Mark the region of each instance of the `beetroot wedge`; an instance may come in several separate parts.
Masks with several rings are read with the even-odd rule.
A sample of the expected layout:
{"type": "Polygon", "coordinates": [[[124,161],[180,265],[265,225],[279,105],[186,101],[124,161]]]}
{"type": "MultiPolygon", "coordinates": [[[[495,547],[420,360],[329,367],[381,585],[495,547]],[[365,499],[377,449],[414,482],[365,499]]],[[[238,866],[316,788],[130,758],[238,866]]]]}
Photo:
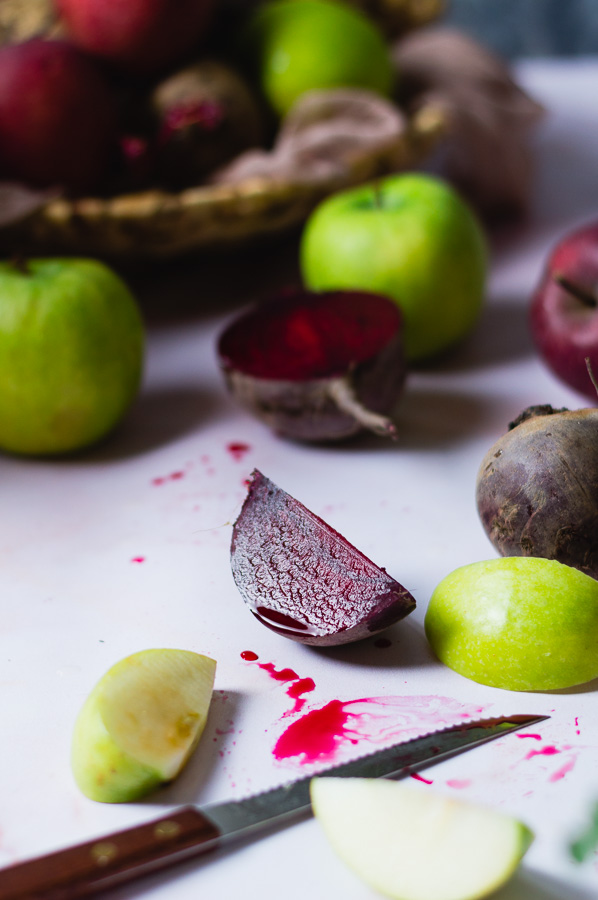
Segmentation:
{"type": "Polygon", "coordinates": [[[234,580],[244,600],[258,620],[279,634],[297,641],[318,646],[332,646],[364,639],[388,627],[409,614],[415,607],[415,600],[407,590],[359,551],[324,521],[258,471],[252,473],[248,494],[233,530],[231,549],[231,567],[234,580]]]}
{"type": "Polygon", "coordinates": [[[397,429],[389,416],[402,391],[406,370],[402,349],[402,323],[398,307],[386,297],[357,291],[318,292],[296,291],[262,303],[235,319],[221,335],[218,348],[220,361],[229,389],[241,403],[280,434],[301,441],[329,441],[347,438],[365,429],[384,436],[395,437],[397,429]]]}

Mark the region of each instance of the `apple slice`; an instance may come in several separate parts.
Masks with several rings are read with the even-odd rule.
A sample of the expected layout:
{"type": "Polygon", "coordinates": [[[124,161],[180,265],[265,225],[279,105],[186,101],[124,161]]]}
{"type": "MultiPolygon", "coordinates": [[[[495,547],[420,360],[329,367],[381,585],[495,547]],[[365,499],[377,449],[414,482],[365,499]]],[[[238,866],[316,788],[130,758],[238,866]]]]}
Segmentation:
{"type": "Polygon", "coordinates": [[[372,888],[396,900],[472,900],[486,896],[502,885],[513,873],[533,838],[532,832],[522,823],[506,815],[431,792],[418,790],[396,782],[376,779],[319,777],[311,781],[311,795],[313,810],[333,848],[347,865],[372,888]]]}
{"type": "Polygon", "coordinates": [[[99,681],[86,700],[75,724],[72,747],[72,770],[79,788],[88,798],[105,802],[123,802],[137,799],[178,775],[198,743],[205,726],[214,682],[216,662],[208,657],[189,651],[170,649],[151,649],[134,654],[115,664],[99,681]]]}
{"type": "Polygon", "coordinates": [[[409,614],[416,606],[411,594],[325,522],[255,469],[251,477],[248,495],[233,529],[231,548],[231,563],[233,578],[243,598],[259,621],[280,634],[303,643],[322,646],[342,644],[363,639],[384,629],[409,614]]]}

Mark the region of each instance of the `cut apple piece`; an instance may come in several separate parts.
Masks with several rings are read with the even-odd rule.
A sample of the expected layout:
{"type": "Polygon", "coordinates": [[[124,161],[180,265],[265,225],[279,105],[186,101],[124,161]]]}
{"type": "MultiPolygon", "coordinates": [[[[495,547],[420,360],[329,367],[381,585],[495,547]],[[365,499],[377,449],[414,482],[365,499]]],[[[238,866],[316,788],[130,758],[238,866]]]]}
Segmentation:
{"type": "Polygon", "coordinates": [[[138,799],[165,782],[173,780],[184,766],[197,745],[205,726],[212,695],[216,664],[211,658],[189,651],[173,649],[152,649],[136,653],[115,664],[99,681],[86,700],[75,724],[72,747],[72,770],[79,788],[88,798],[105,802],[123,802],[138,799]]]}
{"type": "Polygon", "coordinates": [[[512,875],[533,839],[532,833],[524,824],[506,815],[425,790],[418,790],[400,783],[379,779],[317,777],[311,781],[311,795],[313,810],[332,846],[342,860],[372,888],[396,900],[472,900],[486,896],[502,885],[512,875]]]}
{"type": "Polygon", "coordinates": [[[248,495],[233,529],[231,549],[231,564],[234,580],[243,598],[259,621],[279,634],[304,643],[323,646],[347,643],[371,636],[406,616],[415,608],[415,601],[411,594],[325,522],[255,469],[252,474],[248,495]]]}

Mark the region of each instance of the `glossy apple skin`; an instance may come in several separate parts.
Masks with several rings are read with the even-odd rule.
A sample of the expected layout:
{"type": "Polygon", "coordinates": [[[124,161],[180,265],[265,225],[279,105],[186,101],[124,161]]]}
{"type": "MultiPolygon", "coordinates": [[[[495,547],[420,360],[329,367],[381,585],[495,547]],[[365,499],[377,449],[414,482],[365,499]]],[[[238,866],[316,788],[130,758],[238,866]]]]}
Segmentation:
{"type": "Polygon", "coordinates": [[[108,168],[111,152],[116,148],[116,114],[111,93],[103,77],[93,62],[76,48],[63,41],[34,40],[23,43],[4,46],[0,50],[0,173],[2,178],[18,180],[35,187],[61,186],[77,191],[92,189],[97,185],[108,168]]]}
{"type": "Polygon", "coordinates": [[[552,560],[529,557],[506,557],[471,564],[457,569],[443,579],[432,594],[425,619],[425,631],[433,651],[443,663],[462,675],[483,684],[515,691],[543,691],[566,688],[585,683],[598,676],[598,582],[575,569],[552,560]]]}
{"type": "Polygon", "coordinates": [[[251,20],[242,41],[243,49],[256,75],[264,95],[276,112],[283,116],[302,94],[310,90],[349,86],[369,89],[386,96],[391,94],[394,84],[394,74],[388,48],[378,27],[359,11],[346,4],[325,0],[277,0],[259,6],[251,20]]]}
{"type": "Polygon", "coordinates": [[[538,286],[533,296],[530,309],[530,328],[536,346],[543,359],[556,376],[577,391],[597,402],[596,390],[589,376],[586,361],[588,357],[593,372],[598,374],[598,221],[564,236],[551,253],[538,286]]]}
{"type": "Polygon", "coordinates": [[[451,186],[436,177],[410,173],[390,176],[377,182],[340,192],[324,200],[309,217],[301,238],[300,257],[303,280],[309,288],[317,291],[359,289],[389,296],[397,303],[404,317],[404,347],[407,360],[412,363],[433,357],[455,344],[473,329],[483,302],[487,262],[486,239],[481,227],[470,209],[451,186]]]}
{"type": "Polygon", "coordinates": [[[137,394],[142,376],[145,338],[143,321],[136,300],[120,277],[107,266],[97,260],[69,258],[30,259],[22,266],[0,261],[0,448],[12,453],[26,455],[52,455],[75,451],[94,443],[111,431],[121,419],[137,394]]]}
{"type": "Polygon", "coordinates": [[[158,72],[184,56],[203,35],[210,19],[213,5],[212,0],[117,0],[56,0],[56,7],[70,39],[90,54],[142,75],[158,72]]]}

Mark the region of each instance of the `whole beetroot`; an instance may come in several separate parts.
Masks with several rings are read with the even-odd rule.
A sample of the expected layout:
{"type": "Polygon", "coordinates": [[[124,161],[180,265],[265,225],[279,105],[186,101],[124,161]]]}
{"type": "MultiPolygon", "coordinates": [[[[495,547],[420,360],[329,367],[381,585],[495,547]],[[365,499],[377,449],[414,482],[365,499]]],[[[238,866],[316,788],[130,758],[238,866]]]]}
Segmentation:
{"type": "Polygon", "coordinates": [[[477,477],[476,498],[479,515],[490,540],[502,556],[530,556],[554,559],[598,579],[598,409],[556,410],[549,406],[527,408],[510,426],[510,430],[491,447],[481,464],[477,477]]]}

